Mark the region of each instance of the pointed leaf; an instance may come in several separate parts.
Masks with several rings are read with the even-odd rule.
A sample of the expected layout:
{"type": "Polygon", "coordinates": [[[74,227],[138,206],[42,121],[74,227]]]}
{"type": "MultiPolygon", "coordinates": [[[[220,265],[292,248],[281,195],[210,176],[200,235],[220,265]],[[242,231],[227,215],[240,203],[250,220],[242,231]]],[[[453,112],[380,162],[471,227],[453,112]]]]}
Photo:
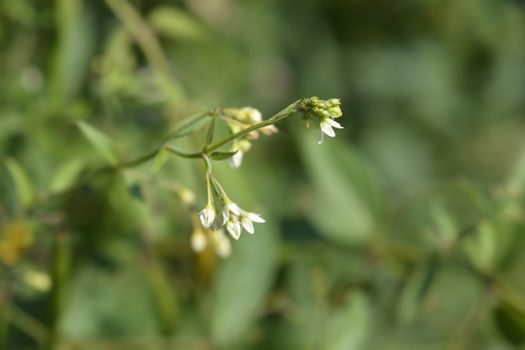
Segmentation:
{"type": "Polygon", "coordinates": [[[149,15],[148,19],[154,29],[161,34],[174,40],[178,40],[201,41],[209,37],[208,33],[204,26],[198,22],[195,18],[185,11],[183,11],[173,6],[159,6],[149,15]]]}
{"type": "Polygon", "coordinates": [[[326,344],[323,348],[329,350],[353,350],[364,349],[369,330],[371,316],[370,313],[370,303],[365,294],[357,293],[344,305],[341,306],[331,314],[326,323],[326,344]]]}
{"type": "Polygon", "coordinates": [[[155,157],[153,163],[153,170],[155,171],[159,171],[165,163],[166,163],[170,156],[170,154],[169,150],[163,147],[159,151],[155,157]]]}
{"type": "Polygon", "coordinates": [[[9,158],[4,162],[8,171],[14,182],[15,187],[21,206],[25,208],[29,207],[32,203],[34,199],[34,192],[32,184],[26,172],[15,159],[9,158]]]}
{"type": "Polygon", "coordinates": [[[214,152],[209,155],[209,159],[210,158],[214,160],[225,160],[230,158],[234,156],[238,151],[239,150],[234,150],[236,151],[226,152],[214,152]]]}
{"type": "Polygon", "coordinates": [[[96,128],[80,120],[77,124],[79,128],[84,135],[106,161],[114,166],[118,161],[117,152],[110,138],[106,135],[96,128]]]}
{"type": "Polygon", "coordinates": [[[206,141],[206,146],[210,145],[213,141],[214,134],[214,130],[216,118],[214,117],[212,117],[208,131],[206,141]]]}
{"type": "Polygon", "coordinates": [[[277,236],[275,228],[268,224],[257,226],[257,233],[253,236],[245,235],[235,243],[232,256],[225,261],[217,277],[217,282],[215,290],[215,298],[211,318],[211,330],[213,341],[227,349],[233,343],[239,340],[256,319],[259,310],[273,282],[276,265],[276,252],[277,236]]]}
{"type": "Polygon", "coordinates": [[[58,168],[53,177],[51,182],[50,189],[51,192],[56,193],[64,191],[71,187],[75,182],[79,175],[82,170],[83,164],[81,160],[77,159],[73,159],[64,163],[58,168]]]}

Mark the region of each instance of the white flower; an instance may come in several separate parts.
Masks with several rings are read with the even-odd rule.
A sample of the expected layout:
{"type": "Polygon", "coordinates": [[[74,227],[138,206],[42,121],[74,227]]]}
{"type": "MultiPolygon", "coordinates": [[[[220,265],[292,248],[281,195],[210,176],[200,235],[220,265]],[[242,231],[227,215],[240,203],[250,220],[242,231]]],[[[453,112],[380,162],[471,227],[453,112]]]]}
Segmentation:
{"type": "Polygon", "coordinates": [[[251,234],[254,234],[254,229],[253,222],[262,223],[266,222],[265,221],[262,217],[257,214],[249,212],[243,211],[241,215],[241,221],[242,225],[247,232],[251,234]]]}
{"type": "Polygon", "coordinates": [[[196,229],[193,233],[191,239],[191,244],[193,251],[198,252],[202,252],[206,247],[207,242],[206,241],[206,237],[201,229],[196,229]]]}
{"type": "Polygon", "coordinates": [[[201,210],[199,214],[199,218],[201,223],[204,228],[209,228],[213,223],[216,217],[216,213],[214,209],[210,204],[203,209],[201,210]]]}
{"type": "Polygon", "coordinates": [[[244,153],[240,150],[239,150],[231,157],[230,162],[231,167],[235,168],[239,168],[241,166],[242,160],[244,153]]]}
{"type": "Polygon", "coordinates": [[[220,230],[213,230],[211,233],[211,238],[213,242],[217,255],[221,257],[226,257],[230,255],[231,253],[231,245],[230,241],[225,234],[223,230],[219,229],[220,230]]]}
{"type": "Polygon", "coordinates": [[[241,139],[239,140],[235,140],[233,144],[233,149],[237,151],[230,159],[230,166],[233,168],[239,168],[242,162],[243,157],[245,153],[246,153],[250,150],[251,146],[251,142],[246,139],[241,139]]]}
{"type": "Polygon", "coordinates": [[[239,206],[235,203],[228,200],[225,204],[223,211],[223,226],[228,221],[231,216],[238,216],[241,214],[241,210],[239,206]]]}
{"type": "Polygon", "coordinates": [[[245,107],[240,109],[241,112],[245,113],[245,114],[248,118],[250,122],[254,124],[262,121],[262,115],[260,111],[254,108],[250,107],[245,107]]]}
{"type": "Polygon", "coordinates": [[[235,240],[238,240],[241,234],[242,228],[241,229],[241,224],[239,221],[238,216],[234,215],[231,215],[225,225],[228,232],[235,240]]]}
{"type": "Polygon", "coordinates": [[[262,133],[267,136],[270,136],[278,132],[279,131],[277,127],[274,125],[268,125],[270,126],[266,126],[260,129],[261,133],[262,133]]]}
{"type": "Polygon", "coordinates": [[[329,117],[323,117],[320,122],[321,134],[320,140],[318,142],[320,145],[323,141],[323,134],[325,134],[330,137],[335,137],[335,132],[332,128],[343,129],[343,127],[337,122],[331,118],[329,117]]]}

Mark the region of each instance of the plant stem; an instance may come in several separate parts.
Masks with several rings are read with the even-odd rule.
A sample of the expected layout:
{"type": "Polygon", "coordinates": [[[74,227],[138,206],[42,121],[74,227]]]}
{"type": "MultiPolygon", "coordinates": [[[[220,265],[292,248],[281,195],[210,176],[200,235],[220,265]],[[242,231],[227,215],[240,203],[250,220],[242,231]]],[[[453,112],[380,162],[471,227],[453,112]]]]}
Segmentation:
{"type": "Polygon", "coordinates": [[[238,132],[222,140],[210,145],[205,148],[206,153],[213,151],[230,142],[238,138],[248,134],[253,131],[257,130],[264,127],[272,125],[286,118],[290,117],[293,113],[297,111],[297,107],[300,100],[298,100],[285,109],[276,114],[267,120],[253,125],[238,132]]]}
{"type": "Polygon", "coordinates": [[[170,145],[163,145],[148,153],[136,159],[126,162],[121,163],[113,168],[122,169],[137,166],[154,158],[163,148],[178,156],[185,158],[203,158],[203,156],[215,150],[236,139],[246,135],[253,131],[272,125],[291,116],[298,111],[298,107],[301,100],[298,100],[283,110],[279,112],[267,120],[261,122],[253,125],[227,137],[222,140],[207,146],[203,151],[190,153],[178,150],[170,145]]]}

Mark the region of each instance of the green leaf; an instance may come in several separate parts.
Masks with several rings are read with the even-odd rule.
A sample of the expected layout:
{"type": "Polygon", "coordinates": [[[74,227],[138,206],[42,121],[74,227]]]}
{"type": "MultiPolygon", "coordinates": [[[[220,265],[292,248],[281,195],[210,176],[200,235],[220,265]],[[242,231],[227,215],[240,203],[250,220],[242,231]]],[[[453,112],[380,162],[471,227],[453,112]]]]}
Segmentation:
{"type": "Polygon", "coordinates": [[[257,313],[266,296],[273,282],[276,266],[276,252],[277,236],[275,227],[269,224],[257,225],[256,232],[253,236],[244,233],[239,241],[234,242],[232,256],[227,259],[219,272],[216,287],[211,319],[211,330],[213,341],[222,346],[227,346],[237,341],[253,323],[257,317],[257,313]]]}
{"type": "Polygon", "coordinates": [[[316,197],[312,205],[311,218],[320,230],[320,233],[339,242],[352,244],[365,241],[370,238],[371,232],[380,221],[383,210],[383,199],[378,181],[374,174],[355,150],[335,139],[326,140],[322,145],[318,145],[315,136],[310,133],[306,132],[301,134],[299,141],[302,154],[307,170],[312,179],[316,197]]]}
{"type": "Polygon", "coordinates": [[[210,145],[213,141],[214,133],[214,129],[215,125],[216,117],[212,117],[208,131],[206,141],[206,146],[210,145]]]}
{"type": "Polygon", "coordinates": [[[351,299],[344,305],[340,306],[332,312],[326,323],[326,345],[322,349],[331,350],[356,350],[363,349],[367,338],[370,322],[370,303],[364,294],[357,293],[353,295],[351,299]]]}
{"type": "Polygon", "coordinates": [[[73,185],[77,179],[83,167],[83,162],[78,159],[74,159],[64,163],[58,168],[53,177],[50,186],[50,192],[57,193],[65,191],[73,185]]]}
{"type": "Polygon", "coordinates": [[[511,343],[515,345],[521,345],[525,344],[525,311],[507,302],[501,302],[494,311],[495,322],[498,328],[505,338],[511,343]]]}
{"type": "Polygon", "coordinates": [[[55,11],[57,38],[52,64],[52,73],[50,77],[50,84],[53,100],[59,105],[63,103],[69,98],[75,95],[80,89],[88,71],[95,42],[95,33],[92,28],[94,18],[84,0],[58,0],[54,7],[55,11]]]}
{"type": "Polygon", "coordinates": [[[415,271],[409,276],[400,298],[398,305],[397,316],[398,320],[401,324],[406,325],[412,322],[417,315],[422,302],[427,294],[434,279],[436,274],[436,267],[434,263],[430,263],[429,265],[420,268],[415,271]]]}
{"type": "Polygon", "coordinates": [[[118,160],[116,149],[113,144],[110,138],[99,130],[92,126],[80,120],[77,124],[79,128],[84,135],[95,148],[99,153],[108,163],[113,165],[117,164],[118,160]]]}
{"type": "Polygon", "coordinates": [[[16,191],[21,205],[24,209],[25,208],[29,207],[32,203],[34,199],[34,192],[32,184],[30,179],[25,171],[16,160],[12,158],[8,158],[5,162],[6,167],[8,171],[14,182],[16,191]]]}
{"type": "Polygon", "coordinates": [[[493,223],[488,221],[483,221],[480,225],[475,235],[469,236],[463,243],[463,248],[474,265],[479,269],[486,272],[494,269],[497,256],[497,233],[493,223]]]}
{"type": "Polygon", "coordinates": [[[163,147],[159,151],[155,157],[153,161],[153,170],[158,172],[167,161],[170,157],[170,154],[169,150],[163,147]]]}
{"type": "Polygon", "coordinates": [[[149,22],[156,31],[163,35],[175,40],[181,40],[200,41],[207,38],[209,36],[207,31],[204,26],[197,21],[189,14],[174,7],[163,6],[159,6],[152,11],[148,18],[149,22]]]}
{"type": "Polygon", "coordinates": [[[219,152],[219,151],[211,153],[208,157],[214,160],[225,160],[230,158],[234,156],[238,151],[239,150],[234,150],[236,151],[226,152],[219,152]]]}

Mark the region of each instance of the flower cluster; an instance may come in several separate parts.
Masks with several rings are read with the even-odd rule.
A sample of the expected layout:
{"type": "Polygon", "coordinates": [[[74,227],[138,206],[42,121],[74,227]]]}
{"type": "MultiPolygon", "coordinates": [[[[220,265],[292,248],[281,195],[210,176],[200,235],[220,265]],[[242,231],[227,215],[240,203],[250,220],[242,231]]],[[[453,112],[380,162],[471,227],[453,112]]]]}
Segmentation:
{"type": "Polygon", "coordinates": [[[335,130],[344,128],[335,120],[342,116],[341,103],[339,99],[322,100],[317,97],[298,100],[266,121],[262,121],[262,115],[257,109],[246,107],[238,109],[223,109],[218,112],[214,111],[214,117],[220,117],[227,125],[231,133],[229,137],[212,145],[214,119],[210,126],[208,133],[208,143],[200,154],[188,154],[178,151],[174,153],[192,158],[197,155],[203,158],[207,170],[206,179],[208,200],[206,205],[198,214],[194,213],[194,231],[191,241],[193,251],[200,252],[211,246],[220,257],[228,256],[231,251],[230,241],[225,233],[226,232],[235,240],[239,239],[243,230],[254,235],[254,223],[265,223],[264,219],[257,214],[244,210],[231,200],[213,174],[211,160],[226,159],[214,157],[217,153],[230,157],[231,165],[236,168],[240,166],[244,155],[251,147],[251,141],[257,139],[261,134],[271,135],[279,130],[273,124],[301,111],[307,121],[311,116],[320,122],[321,138],[319,143],[323,142],[324,135],[335,137],[335,130]],[[230,142],[237,152],[219,152],[211,153],[230,142]]]}
{"type": "Polygon", "coordinates": [[[225,235],[222,227],[224,227],[231,237],[236,240],[240,238],[243,228],[252,235],[255,232],[253,223],[264,223],[265,221],[260,215],[241,209],[238,205],[229,198],[220,184],[209,172],[206,177],[208,194],[208,203],[199,213],[198,218],[202,227],[195,225],[194,232],[192,238],[192,247],[194,251],[199,252],[204,250],[208,241],[212,242],[218,256],[228,256],[231,250],[229,241],[225,235]],[[222,220],[217,216],[218,211],[215,203],[217,198],[222,208],[222,220]],[[210,231],[208,239],[204,231],[210,231]]]}
{"type": "MultiPolygon", "coordinates": [[[[226,122],[231,132],[234,134],[239,132],[258,123],[262,122],[262,115],[260,111],[251,107],[245,107],[238,109],[226,109],[222,110],[222,117],[226,122]]],[[[248,152],[251,147],[251,141],[257,139],[261,133],[268,136],[269,136],[279,131],[274,125],[268,125],[257,130],[253,130],[243,137],[236,139],[233,143],[233,148],[238,151],[231,159],[231,166],[237,169],[241,165],[244,154],[248,152]]]]}
{"type": "Polygon", "coordinates": [[[337,122],[333,120],[342,116],[341,104],[340,100],[335,98],[327,100],[322,100],[317,97],[313,97],[303,101],[303,108],[318,118],[320,122],[321,135],[318,143],[322,144],[324,134],[330,137],[335,137],[335,133],[334,128],[343,129],[343,127],[337,122]]]}

